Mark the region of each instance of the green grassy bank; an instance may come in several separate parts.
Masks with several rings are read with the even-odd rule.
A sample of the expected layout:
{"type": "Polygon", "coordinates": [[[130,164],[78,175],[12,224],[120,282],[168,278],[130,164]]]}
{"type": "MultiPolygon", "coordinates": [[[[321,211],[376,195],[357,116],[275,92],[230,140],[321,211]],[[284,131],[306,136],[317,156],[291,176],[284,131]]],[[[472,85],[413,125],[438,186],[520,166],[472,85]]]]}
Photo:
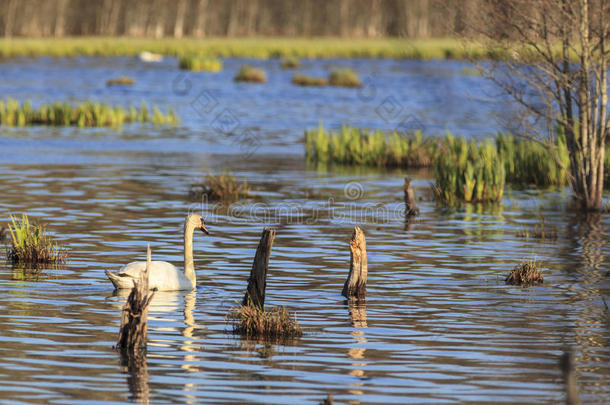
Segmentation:
{"type": "Polygon", "coordinates": [[[407,59],[463,59],[467,57],[482,59],[497,56],[478,44],[468,44],[456,39],[398,39],[382,38],[376,39],[323,37],[301,38],[258,37],[234,38],[179,39],[169,38],[160,39],[119,37],[71,37],[67,38],[24,38],[0,39],[0,57],[39,56],[67,57],[72,56],[134,56],[143,51],[175,56],[190,55],[222,57],[249,57],[262,59],[276,57],[321,58],[384,58],[407,59]]]}

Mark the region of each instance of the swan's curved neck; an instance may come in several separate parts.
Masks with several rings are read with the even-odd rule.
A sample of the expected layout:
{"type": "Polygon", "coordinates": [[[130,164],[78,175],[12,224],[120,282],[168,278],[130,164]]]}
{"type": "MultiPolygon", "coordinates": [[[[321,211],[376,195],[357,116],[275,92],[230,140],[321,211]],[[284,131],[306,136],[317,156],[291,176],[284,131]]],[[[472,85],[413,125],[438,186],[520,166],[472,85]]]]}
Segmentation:
{"type": "Polygon", "coordinates": [[[184,231],[184,272],[186,277],[192,282],[193,286],[197,285],[196,284],[196,276],[194,267],[193,254],[193,233],[196,227],[191,222],[187,220],[185,224],[184,231]]]}

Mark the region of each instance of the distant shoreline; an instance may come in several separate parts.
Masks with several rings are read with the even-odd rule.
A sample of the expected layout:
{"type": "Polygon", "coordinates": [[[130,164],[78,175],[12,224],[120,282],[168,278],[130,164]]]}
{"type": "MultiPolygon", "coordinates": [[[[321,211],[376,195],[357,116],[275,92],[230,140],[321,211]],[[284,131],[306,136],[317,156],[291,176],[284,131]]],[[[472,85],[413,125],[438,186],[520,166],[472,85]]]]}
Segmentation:
{"type": "Polygon", "coordinates": [[[449,38],[423,39],[371,38],[301,37],[237,37],[185,38],[181,39],[169,38],[156,39],[133,37],[107,37],[85,36],[84,37],[40,38],[12,37],[0,39],[0,58],[50,56],[55,57],[90,56],[135,56],[139,53],[145,51],[169,56],[194,55],[224,57],[243,57],[263,59],[291,56],[301,58],[367,58],[428,60],[433,59],[500,59],[499,55],[491,53],[481,44],[449,38]]]}

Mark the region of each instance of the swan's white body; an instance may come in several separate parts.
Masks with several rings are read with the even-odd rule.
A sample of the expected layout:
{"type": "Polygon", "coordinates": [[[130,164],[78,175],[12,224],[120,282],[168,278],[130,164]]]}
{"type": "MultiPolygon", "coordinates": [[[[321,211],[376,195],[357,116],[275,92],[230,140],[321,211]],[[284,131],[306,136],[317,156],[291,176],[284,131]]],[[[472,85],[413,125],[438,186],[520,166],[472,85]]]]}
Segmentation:
{"type": "MultiPolygon", "coordinates": [[[[192,248],[193,233],[196,229],[200,229],[207,233],[200,215],[192,214],[187,217],[185,224],[184,239],[184,271],[180,271],[173,265],[167,262],[161,261],[151,261],[149,277],[149,288],[161,291],[190,290],[196,288],[196,277],[194,267],[192,248]]],[[[146,268],[146,262],[132,262],[122,267],[117,273],[112,273],[106,269],[106,274],[116,289],[131,289],[134,285],[134,281],[139,280],[140,275],[146,268]]]]}

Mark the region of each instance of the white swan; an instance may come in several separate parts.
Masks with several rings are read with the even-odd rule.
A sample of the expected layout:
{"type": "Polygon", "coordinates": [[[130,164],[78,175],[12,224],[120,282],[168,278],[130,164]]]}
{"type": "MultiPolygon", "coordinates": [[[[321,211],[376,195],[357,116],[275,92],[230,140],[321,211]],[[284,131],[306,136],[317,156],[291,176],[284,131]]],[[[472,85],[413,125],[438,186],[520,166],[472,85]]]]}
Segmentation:
{"type": "MultiPolygon", "coordinates": [[[[190,214],[185,221],[184,232],[184,272],[180,271],[173,265],[167,262],[161,261],[152,261],[151,264],[149,278],[149,288],[161,291],[190,290],[196,288],[196,277],[193,259],[192,244],[193,234],[196,229],[199,229],[206,234],[210,234],[209,233],[201,216],[197,214],[190,214]]],[[[134,285],[134,280],[138,280],[142,271],[146,269],[146,262],[132,262],[122,267],[117,273],[112,273],[106,269],[106,274],[116,289],[131,289],[134,285]]]]}

